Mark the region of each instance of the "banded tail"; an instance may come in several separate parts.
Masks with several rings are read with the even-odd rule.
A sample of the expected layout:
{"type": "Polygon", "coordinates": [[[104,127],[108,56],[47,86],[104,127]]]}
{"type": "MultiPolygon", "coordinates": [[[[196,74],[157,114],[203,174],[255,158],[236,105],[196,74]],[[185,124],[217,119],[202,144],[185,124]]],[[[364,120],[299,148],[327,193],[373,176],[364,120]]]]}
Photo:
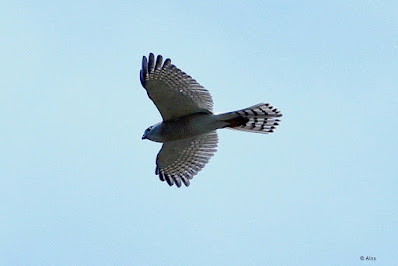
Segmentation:
{"type": "Polygon", "coordinates": [[[269,104],[262,103],[240,110],[222,114],[218,115],[218,119],[222,121],[227,123],[224,127],[232,129],[245,131],[265,134],[272,133],[279,124],[280,120],[276,118],[283,116],[278,109],[269,104]]]}

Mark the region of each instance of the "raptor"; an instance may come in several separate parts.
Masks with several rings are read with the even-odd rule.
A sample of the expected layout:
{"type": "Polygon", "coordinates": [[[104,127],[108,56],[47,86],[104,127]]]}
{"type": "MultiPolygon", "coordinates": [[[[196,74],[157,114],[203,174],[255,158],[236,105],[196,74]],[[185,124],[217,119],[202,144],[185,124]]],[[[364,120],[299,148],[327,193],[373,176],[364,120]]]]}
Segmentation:
{"type": "Polygon", "coordinates": [[[188,187],[191,179],[205,166],[216,151],[218,140],[216,129],[225,128],[265,134],[272,133],[279,124],[282,114],[278,109],[267,103],[262,103],[240,110],[219,114],[213,114],[213,101],[210,93],[195,80],[172,64],[170,58],[163,61],[163,57],[159,55],[155,58],[154,54],[150,53],[148,58],[143,56],[140,78],[142,86],[146,89],[148,96],[152,100],[162,116],[163,121],[147,128],[141,138],[163,143],[162,147],[157,156],[155,174],[159,176],[161,181],[166,181],[171,187],[174,183],[178,188],[183,184],[188,187]]]}

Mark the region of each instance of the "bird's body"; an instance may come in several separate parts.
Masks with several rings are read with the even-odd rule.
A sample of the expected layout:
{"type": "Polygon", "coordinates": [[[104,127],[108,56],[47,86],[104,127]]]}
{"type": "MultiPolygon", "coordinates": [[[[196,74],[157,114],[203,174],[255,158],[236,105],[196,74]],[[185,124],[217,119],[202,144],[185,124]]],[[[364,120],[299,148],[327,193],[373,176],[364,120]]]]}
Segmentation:
{"type": "Polygon", "coordinates": [[[165,121],[159,123],[154,125],[149,133],[146,137],[150,140],[157,142],[168,142],[191,137],[208,133],[221,127],[227,124],[217,119],[217,116],[210,113],[199,112],[193,114],[180,117],[176,119],[165,121]]]}
{"type": "Polygon", "coordinates": [[[163,121],[146,129],[142,138],[164,143],[156,159],[156,173],[162,181],[166,181],[170,186],[176,184],[179,188],[183,182],[188,187],[191,178],[200,171],[215,153],[218,141],[216,130],[222,128],[226,128],[266,134],[272,132],[279,124],[279,118],[283,115],[270,104],[258,104],[241,110],[215,115],[212,110],[213,102],[210,93],[193,79],[172,64],[170,59],[163,60],[160,54],[156,60],[152,52],[147,59],[144,55],[140,75],[141,83],[162,115],[163,121]]]}

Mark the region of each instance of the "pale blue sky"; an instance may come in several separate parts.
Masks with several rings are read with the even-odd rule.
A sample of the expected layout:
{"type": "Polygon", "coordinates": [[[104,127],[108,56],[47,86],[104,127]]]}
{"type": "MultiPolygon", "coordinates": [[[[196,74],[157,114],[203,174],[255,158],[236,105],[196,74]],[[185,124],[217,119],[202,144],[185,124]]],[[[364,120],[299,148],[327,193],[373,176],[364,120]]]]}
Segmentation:
{"type": "Polygon", "coordinates": [[[0,176],[0,264],[14,265],[267,265],[398,265],[398,122],[398,1],[392,1],[227,1],[172,1],[57,1],[6,1],[0,3],[0,176]],[[141,140],[143,130],[160,120],[160,116],[138,81],[141,58],[151,52],[171,58],[173,63],[192,76],[210,91],[215,102],[215,111],[230,111],[262,102],[270,102],[284,113],[281,125],[273,135],[261,135],[225,130],[219,131],[219,149],[208,165],[193,179],[190,187],[177,189],[159,181],[154,174],[155,160],[160,144],[141,140]],[[376,262],[360,261],[360,256],[376,256],[376,262]]]}

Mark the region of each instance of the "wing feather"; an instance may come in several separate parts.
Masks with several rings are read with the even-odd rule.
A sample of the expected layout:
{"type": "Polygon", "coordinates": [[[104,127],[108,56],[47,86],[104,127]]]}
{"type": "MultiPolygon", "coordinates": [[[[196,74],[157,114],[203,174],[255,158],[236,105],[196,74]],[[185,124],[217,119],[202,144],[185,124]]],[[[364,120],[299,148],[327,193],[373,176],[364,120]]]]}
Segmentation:
{"type": "Polygon", "coordinates": [[[202,135],[190,138],[164,143],[160,151],[157,156],[156,163],[157,164],[155,173],[158,174],[161,181],[166,181],[171,186],[175,183],[179,188],[183,182],[185,186],[189,186],[190,182],[189,180],[201,170],[205,166],[216,151],[218,139],[216,131],[212,131],[212,132],[202,135]]]}
{"type": "Polygon", "coordinates": [[[166,59],[162,65],[163,59],[161,55],[158,55],[155,62],[155,56],[150,52],[148,59],[144,55],[142,62],[142,68],[140,72],[140,78],[142,86],[146,89],[149,97],[155,104],[162,116],[163,120],[172,120],[187,115],[199,112],[203,112],[212,113],[213,101],[209,92],[205,89],[194,79],[179,69],[174,65],[172,65],[170,59],[166,59]]]}

